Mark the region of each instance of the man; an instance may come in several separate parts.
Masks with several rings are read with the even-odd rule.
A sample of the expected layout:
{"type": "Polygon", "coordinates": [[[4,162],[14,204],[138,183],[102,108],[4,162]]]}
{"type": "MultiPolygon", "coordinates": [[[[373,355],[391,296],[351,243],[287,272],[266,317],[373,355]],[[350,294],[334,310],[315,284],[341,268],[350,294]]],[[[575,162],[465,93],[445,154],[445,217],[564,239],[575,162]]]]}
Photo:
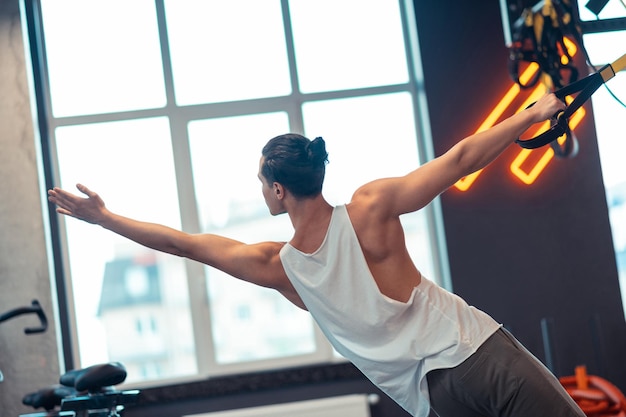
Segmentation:
{"type": "Polygon", "coordinates": [[[49,200],[58,206],[57,212],[96,224],[151,248],[198,261],[255,284],[275,289],[297,306],[309,310],[337,351],[353,362],[368,378],[414,416],[427,417],[431,406],[441,417],[478,416],[584,416],[553,375],[492,318],[423,277],[412,261],[406,249],[400,215],[421,209],[461,178],[486,166],[533,124],[544,121],[564,108],[564,104],[550,93],[541,99],[534,106],[510,117],[487,131],[465,138],[444,154],[402,177],[379,179],[359,187],[347,205],[332,207],[321,194],[327,156],[323,138],[311,140],[295,134],[282,135],[270,140],[263,149],[259,169],[263,195],[272,216],[287,212],[294,227],[293,237],[288,243],[270,242],[247,244],[212,234],[189,234],[160,225],[133,220],[110,212],[96,193],[81,185],[76,186],[88,198],[82,198],[57,188],[49,191],[49,200]]]}

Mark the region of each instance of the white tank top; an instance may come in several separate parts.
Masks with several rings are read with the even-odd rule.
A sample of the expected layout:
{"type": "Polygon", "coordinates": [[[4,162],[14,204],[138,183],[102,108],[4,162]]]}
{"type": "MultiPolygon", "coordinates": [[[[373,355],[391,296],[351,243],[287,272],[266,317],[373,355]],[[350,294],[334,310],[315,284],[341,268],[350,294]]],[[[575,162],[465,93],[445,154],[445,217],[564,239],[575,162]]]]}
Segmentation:
{"type": "Polygon", "coordinates": [[[287,244],[281,249],[280,256],[286,273],[310,313],[334,348],[383,391],[414,416],[427,417],[430,409],[426,373],[434,369],[454,367],[474,353],[481,344],[501,326],[488,315],[469,305],[462,299],[422,277],[421,283],[414,289],[409,300],[405,303],[387,297],[380,292],[367,264],[345,206],[339,206],[334,209],[325,239],[315,252],[306,254],[287,244]]]}

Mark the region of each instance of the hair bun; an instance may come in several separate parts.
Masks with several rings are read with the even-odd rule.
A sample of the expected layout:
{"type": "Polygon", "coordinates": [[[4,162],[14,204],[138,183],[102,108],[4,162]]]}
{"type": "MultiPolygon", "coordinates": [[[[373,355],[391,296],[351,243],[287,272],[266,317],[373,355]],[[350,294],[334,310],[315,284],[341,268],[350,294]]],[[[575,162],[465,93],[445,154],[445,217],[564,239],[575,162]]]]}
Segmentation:
{"type": "Polygon", "coordinates": [[[311,141],[307,145],[307,149],[308,157],[315,163],[326,163],[327,161],[328,155],[326,151],[324,138],[320,137],[317,137],[311,141]]]}

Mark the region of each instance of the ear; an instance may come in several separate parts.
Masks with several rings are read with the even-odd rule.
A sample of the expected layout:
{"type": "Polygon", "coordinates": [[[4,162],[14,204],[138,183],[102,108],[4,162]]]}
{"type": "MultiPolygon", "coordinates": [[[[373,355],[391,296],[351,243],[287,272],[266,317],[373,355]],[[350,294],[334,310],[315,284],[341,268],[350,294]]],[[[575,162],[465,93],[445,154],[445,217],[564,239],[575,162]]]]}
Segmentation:
{"type": "Polygon", "coordinates": [[[285,190],[281,183],[275,182],[272,185],[272,192],[276,199],[281,200],[283,199],[285,195],[285,190]]]}

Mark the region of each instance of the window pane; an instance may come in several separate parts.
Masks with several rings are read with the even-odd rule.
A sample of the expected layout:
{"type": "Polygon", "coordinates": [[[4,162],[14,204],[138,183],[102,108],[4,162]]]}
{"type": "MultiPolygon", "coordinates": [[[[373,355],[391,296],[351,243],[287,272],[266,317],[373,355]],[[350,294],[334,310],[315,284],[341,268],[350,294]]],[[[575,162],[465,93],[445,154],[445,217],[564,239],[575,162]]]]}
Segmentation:
{"type": "MultiPolygon", "coordinates": [[[[203,231],[222,235],[248,243],[264,241],[285,241],[290,240],[293,230],[287,215],[271,217],[263,199],[260,182],[257,177],[262,148],[269,139],[289,130],[287,116],[284,112],[258,115],[197,121],[190,123],[189,129],[193,174],[200,218],[203,231]]],[[[216,363],[223,364],[282,357],[315,352],[313,325],[309,315],[291,304],[275,291],[236,280],[212,268],[207,268],[210,306],[216,363]]]]}
{"type": "Polygon", "coordinates": [[[165,94],[158,31],[153,0],[95,0],[91,1],[75,0],[42,0],[42,9],[51,94],[52,109],[55,117],[59,117],[161,107],[165,106],[165,94]]]}
{"type": "Polygon", "coordinates": [[[301,92],[316,92],[404,83],[408,82],[408,75],[399,2],[386,0],[341,0],[289,0],[290,13],[292,21],[300,87],[301,92]]]}
{"type": "MultiPolygon", "coordinates": [[[[613,97],[611,93],[626,104],[626,77],[621,73],[610,80],[602,87],[594,93],[591,99],[592,103],[604,184],[606,188],[609,216],[615,249],[623,304],[626,313],[626,171],[624,167],[624,133],[623,122],[626,118],[626,108],[613,97]]],[[[623,51],[616,50],[615,45],[626,45],[626,31],[618,31],[584,35],[584,42],[594,66],[613,62],[623,51]]]]}
{"type": "MultiPolygon", "coordinates": [[[[615,45],[626,45],[626,31],[620,31],[618,32],[607,32],[587,34],[583,35],[583,42],[592,64],[599,67],[603,65],[612,63],[624,54],[624,49],[616,48],[615,45]]],[[[619,76],[609,81],[613,83],[623,77],[619,76]]]]}
{"type": "MultiPolygon", "coordinates": [[[[349,202],[353,193],[360,185],[378,178],[404,175],[418,167],[419,163],[412,98],[409,92],[338,100],[304,103],[303,110],[306,132],[310,137],[321,136],[326,140],[329,160],[324,188],[324,194],[331,204],[337,205],[349,202]]],[[[403,216],[408,248],[418,266],[425,275],[435,279],[431,247],[424,211],[403,216]]]]}
{"type": "Polygon", "coordinates": [[[589,0],[582,0],[578,2],[578,4],[580,17],[582,21],[587,21],[599,19],[621,18],[626,17],[626,8],[624,5],[623,0],[609,0],[597,16],[593,12],[589,10],[586,6],[589,2],[589,0]]]}
{"type": "MultiPolygon", "coordinates": [[[[606,186],[610,187],[626,180],[626,172],[623,168],[623,121],[626,116],[626,109],[611,96],[609,90],[625,103],[626,101],[626,78],[620,73],[608,81],[606,85],[597,90],[592,97],[594,118],[601,156],[604,182],[606,186]]],[[[626,31],[619,32],[609,32],[585,35],[584,42],[594,65],[602,65],[611,62],[620,57],[615,55],[614,45],[626,44],[626,31]]]]}
{"type": "Polygon", "coordinates": [[[178,105],[219,102],[287,95],[291,91],[280,0],[232,0],[220,2],[210,2],[202,0],[165,0],[176,97],[178,105]]]}
{"type": "MultiPolygon", "coordinates": [[[[306,1],[298,0],[137,0],[132,2],[92,0],[42,0],[53,115],[51,126],[58,126],[52,148],[62,187],[71,188],[80,181],[100,194],[112,210],[134,218],[181,228],[180,214],[192,216],[197,212],[187,203],[195,201],[198,217],[182,219],[196,231],[215,233],[249,243],[269,240],[288,241],[294,232],[288,216],[271,217],[265,204],[257,177],[261,148],[270,138],[304,126],[328,139],[332,162],[325,194],[335,204],[345,203],[356,186],[377,176],[400,175],[418,165],[412,101],[409,93],[307,104],[302,108],[303,95],[293,93],[292,80],[301,82],[298,92],[318,92],[402,84],[410,88],[400,9],[402,2],[379,0],[306,1]],[[155,108],[166,117],[86,125],[73,116],[104,113],[107,121],[134,117],[130,110],[155,108]],[[193,189],[179,202],[175,178],[193,178],[193,189]],[[185,155],[190,151],[191,164],[174,163],[173,154],[185,155]],[[176,100],[167,102],[164,81],[176,100]],[[175,121],[176,138],[171,138],[169,120],[175,121]],[[165,16],[166,24],[158,26],[156,15],[165,16]],[[354,150],[368,159],[355,161],[354,150]],[[218,115],[244,116],[217,119],[218,115]],[[178,129],[187,122],[187,133],[178,129]],[[350,175],[340,168],[350,166],[350,175]]],[[[188,294],[188,267],[196,275],[195,265],[179,258],[151,251],[106,230],[61,216],[67,235],[67,272],[72,292],[81,367],[114,359],[126,364],[131,382],[203,373],[224,374],[332,360],[332,351],[306,311],[299,310],[274,291],[237,280],[209,267],[205,267],[207,294],[188,294]],[[193,333],[206,335],[195,348],[193,333]],[[192,324],[190,311],[205,317],[192,324]]],[[[404,217],[408,246],[426,274],[433,277],[425,217],[420,213],[404,217]]]]}
{"type": "MultiPolygon", "coordinates": [[[[81,366],[113,360],[124,363],[129,373],[128,381],[187,375],[197,372],[184,265],[179,257],[156,253],[101,228],[68,218],[66,222],[70,269],[81,366]]],[[[168,123],[165,118],[121,122],[63,127],[56,129],[57,148],[62,188],[71,189],[78,181],[100,194],[110,209],[127,216],[181,228],[168,123]]]]}

